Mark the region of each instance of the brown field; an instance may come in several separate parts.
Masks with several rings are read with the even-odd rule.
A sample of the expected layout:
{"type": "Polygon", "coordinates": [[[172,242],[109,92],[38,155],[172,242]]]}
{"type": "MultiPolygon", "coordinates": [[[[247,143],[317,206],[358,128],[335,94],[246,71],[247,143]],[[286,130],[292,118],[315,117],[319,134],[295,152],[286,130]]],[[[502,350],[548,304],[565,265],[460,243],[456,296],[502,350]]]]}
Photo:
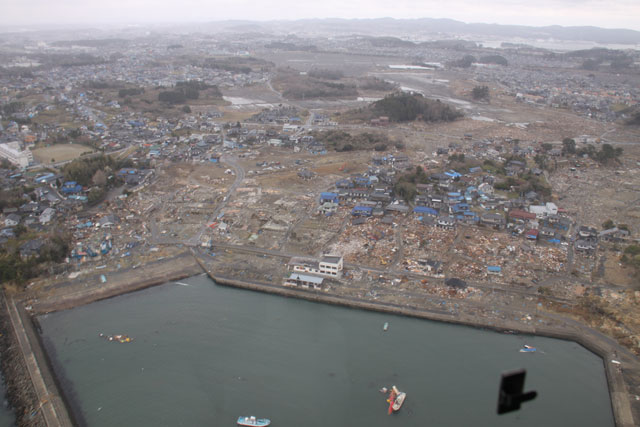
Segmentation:
{"type": "Polygon", "coordinates": [[[93,148],[79,144],[58,144],[50,146],[39,148],[32,150],[33,155],[36,160],[41,163],[51,163],[53,158],[56,163],[57,162],[72,160],[79,157],[84,153],[88,153],[95,152],[93,148]]]}
{"type": "Polygon", "coordinates": [[[605,267],[605,272],[604,279],[606,283],[611,283],[616,285],[627,286],[637,290],[638,287],[637,277],[636,279],[633,275],[633,269],[623,265],[620,261],[620,255],[609,251],[606,256],[605,267]]]}

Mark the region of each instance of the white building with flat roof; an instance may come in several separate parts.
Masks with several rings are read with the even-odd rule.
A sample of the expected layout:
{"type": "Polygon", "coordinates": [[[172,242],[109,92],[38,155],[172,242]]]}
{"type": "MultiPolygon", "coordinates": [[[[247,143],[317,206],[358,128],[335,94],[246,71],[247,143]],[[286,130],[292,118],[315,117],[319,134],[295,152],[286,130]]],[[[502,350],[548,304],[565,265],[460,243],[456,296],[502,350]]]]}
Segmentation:
{"type": "Polygon", "coordinates": [[[308,273],[335,278],[339,278],[342,276],[343,266],[343,257],[331,255],[323,255],[319,261],[311,258],[295,257],[291,258],[289,265],[289,269],[299,273],[308,273]]]}
{"type": "Polygon", "coordinates": [[[336,277],[341,277],[343,268],[343,257],[334,255],[323,255],[319,263],[319,267],[320,273],[326,275],[336,277]]]}
{"type": "Polygon", "coordinates": [[[22,168],[26,168],[29,164],[33,162],[33,155],[29,149],[22,150],[19,142],[15,141],[14,142],[4,143],[0,144],[0,158],[6,159],[13,164],[22,168]]]}

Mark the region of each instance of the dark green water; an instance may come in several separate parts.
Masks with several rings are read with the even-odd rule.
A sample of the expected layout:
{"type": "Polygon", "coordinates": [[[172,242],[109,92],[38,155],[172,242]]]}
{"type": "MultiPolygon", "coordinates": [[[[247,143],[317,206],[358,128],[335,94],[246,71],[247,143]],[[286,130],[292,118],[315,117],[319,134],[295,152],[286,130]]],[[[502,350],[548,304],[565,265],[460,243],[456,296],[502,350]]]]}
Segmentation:
{"type": "Polygon", "coordinates": [[[271,418],[273,427],[324,426],[614,426],[602,360],[575,343],[537,337],[514,336],[408,318],[330,306],[218,286],[204,276],[184,280],[189,286],[169,284],[66,311],[40,317],[42,334],[82,418],[91,426],[234,426],[239,414],[271,418]],[[528,370],[526,389],[538,390],[539,397],[515,413],[497,416],[495,411],[500,372],[522,367],[528,370]],[[377,389],[394,384],[409,395],[402,410],[393,416],[387,415],[385,397],[377,389]],[[136,339],[130,344],[111,343],[99,337],[99,333],[109,334],[125,333],[136,339]],[[538,347],[538,353],[519,353],[524,343],[538,347]],[[383,323],[390,322],[389,331],[383,332],[383,323]]]}

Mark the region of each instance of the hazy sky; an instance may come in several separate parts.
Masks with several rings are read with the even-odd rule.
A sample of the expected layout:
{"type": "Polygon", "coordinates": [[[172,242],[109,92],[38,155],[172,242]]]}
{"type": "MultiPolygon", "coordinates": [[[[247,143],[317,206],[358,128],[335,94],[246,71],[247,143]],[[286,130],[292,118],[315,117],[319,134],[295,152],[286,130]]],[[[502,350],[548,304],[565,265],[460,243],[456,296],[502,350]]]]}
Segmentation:
{"type": "Polygon", "coordinates": [[[1,0],[0,26],[4,27],[17,25],[50,24],[182,22],[236,19],[265,20],[311,18],[376,18],[383,17],[406,18],[450,18],[466,22],[476,22],[541,26],[548,25],[591,25],[609,28],[626,28],[640,30],[640,0],[399,0],[201,0],[1,0]]]}

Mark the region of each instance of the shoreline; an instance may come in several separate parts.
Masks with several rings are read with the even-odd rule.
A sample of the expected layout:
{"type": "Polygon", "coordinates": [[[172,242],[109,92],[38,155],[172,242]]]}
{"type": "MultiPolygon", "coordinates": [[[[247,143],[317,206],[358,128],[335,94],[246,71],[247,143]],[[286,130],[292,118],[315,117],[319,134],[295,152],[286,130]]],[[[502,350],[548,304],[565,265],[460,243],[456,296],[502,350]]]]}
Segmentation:
{"type": "MultiPolygon", "coordinates": [[[[547,325],[535,326],[512,321],[496,322],[477,316],[455,315],[443,310],[429,310],[406,305],[383,303],[310,290],[288,288],[275,284],[236,279],[217,274],[206,266],[205,261],[187,251],[173,257],[149,263],[135,270],[109,273],[109,283],[101,287],[88,288],[79,292],[59,295],[36,301],[14,301],[28,321],[21,326],[29,334],[30,354],[23,354],[25,361],[40,355],[35,360],[43,377],[47,378],[47,395],[59,397],[63,404],[59,405],[69,419],[74,416],[68,397],[64,393],[46,353],[44,344],[37,331],[37,316],[51,312],[65,310],[192,276],[205,273],[219,285],[226,286],[352,308],[381,312],[483,329],[490,329],[498,332],[537,335],[576,342],[601,358],[606,376],[615,426],[621,427],[635,426],[630,399],[621,368],[609,362],[613,358],[625,358],[625,368],[636,373],[640,372],[637,359],[612,339],[572,319],[562,318],[564,325],[556,326],[547,325]]],[[[16,408],[30,405],[28,399],[11,393],[12,406],[16,408]]],[[[79,420],[73,419],[70,424],[17,424],[22,425],[78,425],[79,420]]],[[[2,363],[5,374],[10,367],[2,363]]],[[[83,278],[79,283],[84,282],[89,278],[83,278]]],[[[5,375],[5,382],[10,382],[5,375]]]]}
{"type": "Polygon", "coordinates": [[[136,269],[131,269],[121,272],[110,272],[106,284],[101,284],[99,278],[100,274],[76,279],[76,282],[86,282],[91,279],[97,286],[85,288],[71,294],[55,296],[42,300],[35,301],[30,304],[32,315],[38,315],[69,309],[125,294],[161,284],[190,277],[205,272],[189,252],[183,252],[175,256],[146,264],[136,269]]]}

